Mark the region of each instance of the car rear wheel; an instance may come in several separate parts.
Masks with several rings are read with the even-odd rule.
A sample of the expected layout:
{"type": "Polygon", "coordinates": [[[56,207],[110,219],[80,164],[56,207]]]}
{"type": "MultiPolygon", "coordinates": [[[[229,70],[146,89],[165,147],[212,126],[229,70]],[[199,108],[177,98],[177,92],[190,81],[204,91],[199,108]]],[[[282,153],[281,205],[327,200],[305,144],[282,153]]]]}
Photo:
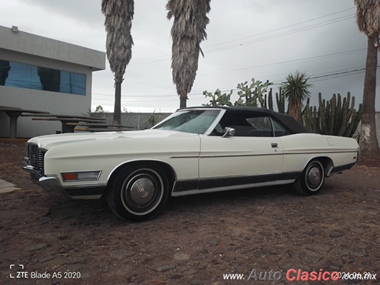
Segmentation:
{"type": "Polygon", "coordinates": [[[107,199],[109,206],[114,213],[122,218],[132,221],[141,221],[153,218],[163,210],[169,195],[169,185],[167,177],[165,173],[159,165],[154,164],[148,165],[137,164],[130,166],[126,166],[120,170],[116,176],[112,180],[110,184],[107,199]]]}
{"type": "Polygon", "coordinates": [[[297,179],[294,184],[294,187],[297,192],[302,195],[310,195],[317,194],[322,187],[324,183],[325,179],[325,173],[323,165],[317,160],[312,160],[306,167],[302,173],[297,179]]]}

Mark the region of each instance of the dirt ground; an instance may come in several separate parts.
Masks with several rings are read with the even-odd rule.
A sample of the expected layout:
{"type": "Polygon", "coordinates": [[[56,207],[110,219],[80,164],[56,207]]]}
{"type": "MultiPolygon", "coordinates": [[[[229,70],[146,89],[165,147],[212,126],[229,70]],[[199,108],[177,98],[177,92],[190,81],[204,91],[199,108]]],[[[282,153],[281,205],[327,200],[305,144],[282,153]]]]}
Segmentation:
{"type": "Polygon", "coordinates": [[[12,193],[0,194],[0,284],[194,284],[380,284],[380,221],[379,217],[380,193],[380,158],[366,159],[351,170],[327,179],[323,190],[318,196],[302,197],[293,193],[290,186],[283,187],[252,189],[171,199],[165,211],[155,219],[144,223],[129,223],[114,216],[104,201],[72,201],[60,196],[51,196],[31,183],[28,176],[20,167],[25,150],[23,142],[0,141],[0,178],[15,184],[22,189],[12,193]],[[346,272],[344,280],[332,281],[312,280],[312,270],[319,276],[334,276],[333,272],[346,272]],[[309,274],[309,280],[302,279],[309,274]]]}

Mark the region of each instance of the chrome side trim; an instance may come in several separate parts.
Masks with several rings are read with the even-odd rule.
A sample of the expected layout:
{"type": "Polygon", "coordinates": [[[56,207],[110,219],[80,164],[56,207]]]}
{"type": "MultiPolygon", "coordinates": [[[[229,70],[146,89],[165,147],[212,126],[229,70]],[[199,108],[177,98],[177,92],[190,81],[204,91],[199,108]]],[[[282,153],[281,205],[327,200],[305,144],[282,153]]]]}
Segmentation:
{"type": "Polygon", "coordinates": [[[293,155],[316,154],[327,154],[333,153],[331,154],[340,153],[355,153],[358,151],[354,150],[325,150],[309,151],[305,150],[307,151],[298,150],[300,151],[284,151],[283,155],[293,155]]]}
{"type": "Polygon", "coordinates": [[[92,200],[99,199],[103,196],[101,195],[85,195],[81,196],[70,196],[71,199],[76,200],[92,200]]]}
{"type": "Polygon", "coordinates": [[[201,155],[200,158],[218,158],[235,157],[247,157],[264,156],[282,155],[284,154],[281,152],[279,153],[255,153],[249,154],[251,153],[245,154],[240,154],[222,155],[201,155]]]}
{"type": "Polygon", "coordinates": [[[169,157],[173,159],[178,158],[216,158],[237,157],[247,157],[262,156],[283,155],[295,155],[314,154],[323,155],[333,153],[331,154],[340,153],[355,153],[355,151],[338,151],[332,150],[334,151],[314,151],[310,152],[306,151],[301,151],[273,153],[252,153],[240,154],[220,155],[198,155],[200,156],[192,155],[187,156],[185,155],[171,156],[169,157]]]}
{"type": "Polygon", "coordinates": [[[184,155],[180,156],[170,156],[171,159],[175,159],[182,158],[180,159],[185,158],[199,158],[199,155],[193,155],[185,156],[187,155],[184,155]]]}
{"type": "Polygon", "coordinates": [[[226,191],[243,189],[252,188],[256,188],[268,186],[273,186],[289,184],[293,183],[296,179],[286,179],[288,180],[283,180],[267,182],[258,183],[241,185],[228,186],[226,187],[211,188],[199,190],[198,189],[190,190],[179,192],[174,192],[172,191],[171,195],[174,197],[189,195],[207,193],[226,191]]]}

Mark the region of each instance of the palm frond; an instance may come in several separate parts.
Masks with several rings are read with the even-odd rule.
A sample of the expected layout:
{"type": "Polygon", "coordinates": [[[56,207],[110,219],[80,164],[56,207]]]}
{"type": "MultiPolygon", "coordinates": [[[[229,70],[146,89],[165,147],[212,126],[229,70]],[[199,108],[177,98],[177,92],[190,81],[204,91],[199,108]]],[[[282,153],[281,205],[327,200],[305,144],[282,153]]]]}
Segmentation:
{"type": "Polygon", "coordinates": [[[369,37],[373,37],[375,46],[378,46],[380,33],[380,0],[353,0],[357,8],[356,13],[356,20],[359,30],[365,33],[369,37]]]}
{"type": "Polygon", "coordinates": [[[210,0],[169,0],[166,6],[168,11],[167,15],[168,19],[174,18],[171,34],[173,42],[172,45],[172,75],[173,81],[176,86],[177,92],[180,97],[187,99],[187,94],[190,92],[195,79],[198,66],[199,53],[203,53],[200,47],[200,43],[207,38],[206,27],[209,22],[207,14],[210,10],[210,0]]]}
{"type": "Polygon", "coordinates": [[[105,16],[105,28],[107,33],[106,46],[106,51],[112,72],[115,74],[115,82],[122,82],[126,67],[130,62],[132,55],[132,51],[133,39],[131,33],[132,22],[134,14],[134,0],[102,0],[101,8],[102,12],[105,16]]]}

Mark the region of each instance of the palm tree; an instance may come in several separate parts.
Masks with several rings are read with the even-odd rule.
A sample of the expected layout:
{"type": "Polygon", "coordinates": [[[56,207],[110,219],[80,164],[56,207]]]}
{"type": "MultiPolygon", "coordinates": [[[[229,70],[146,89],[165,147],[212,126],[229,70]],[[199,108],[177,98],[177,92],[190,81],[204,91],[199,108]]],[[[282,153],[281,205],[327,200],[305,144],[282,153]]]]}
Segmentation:
{"type": "Polygon", "coordinates": [[[361,124],[360,145],[363,155],[372,156],[379,152],[378,142],[376,132],[375,106],[376,88],[377,54],[379,49],[380,23],[380,0],[353,0],[357,8],[356,19],[359,30],[363,32],[367,35],[367,50],[366,67],[364,83],[363,100],[363,114],[361,124]]]}
{"type": "Polygon", "coordinates": [[[130,32],[131,32],[132,21],[134,13],[134,0],[102,0],[101,8],[102,12],[105,16],[105,25],[107,34],[106,45],[107,55],[111,69],[114,74],[115,86],[115,99],[113,124],[121,124],[121,85],[124,79],[123,77],[127,66],[132,56],[132,50],[133,40],[130,32]]]}
{"type": "Polygon", "coordinates": [[[303,106],[303,101],[309,97],[310,97],[310,91],[307,89],[312,86],[308,81],[309,77],[307,77],[306,73],[301,73],[297,71],[294,75],[290,74],[286,77],[286,81],[282,83],[282,91],[284,95],[288,102],[288,114],[292,116],[295,119],[300,122],[301,120],[301,109],[303,106]]]}
{"type": "Polygon", "coordinates": [[[206,27],[209,22],[207,14],[210,10],[210,0],[169,0],[166,6],[168,12],[167,16],[169,20],[174,17],[173,25],[171,30],[171,34],[173,42],[172,47],[172,78],[176,86],[177,92],[180,97],[180,108],[186,107],[189,92],[190,92],[193,85],[198,67],[199,52],[203,53],[200,47],[200,43],[207,38],[206,27]]]}

